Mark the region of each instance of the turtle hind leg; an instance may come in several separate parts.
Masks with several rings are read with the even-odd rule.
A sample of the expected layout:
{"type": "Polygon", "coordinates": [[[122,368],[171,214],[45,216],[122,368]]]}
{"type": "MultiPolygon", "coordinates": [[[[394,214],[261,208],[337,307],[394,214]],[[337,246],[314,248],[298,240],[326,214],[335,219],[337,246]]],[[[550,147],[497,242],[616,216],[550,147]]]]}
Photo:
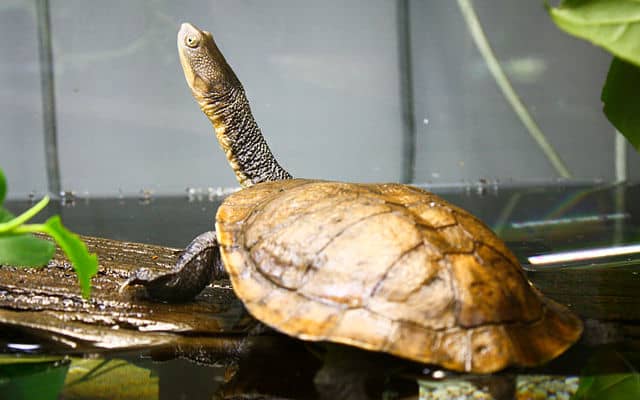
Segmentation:
{"type": "Polygon", "coordinates": [[[221,259],[215,231],[210,231],[201,234],[194,239],[180,255],[173,270],[159,274],[143,268],[135,272],[134,276],[125,282],[121,288],[131,285],[143,285],[150,297],[157,300],[172,302],[191,300],[199,293],[214,279],[220,279],[226,276],[221,259]]]}

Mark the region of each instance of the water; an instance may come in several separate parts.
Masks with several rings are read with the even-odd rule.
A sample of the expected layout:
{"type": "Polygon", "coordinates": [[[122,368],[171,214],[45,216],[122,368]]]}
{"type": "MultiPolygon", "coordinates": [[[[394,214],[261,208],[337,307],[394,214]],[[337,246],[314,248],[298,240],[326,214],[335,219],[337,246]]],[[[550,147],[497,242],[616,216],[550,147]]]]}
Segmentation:
{"type": "MultiPolygon", "coordinates": [[[[0,341],[4,353],[0,366],[0,399],[4,397],[13,383],[13,389],[38,384],[54,394],[61,389],[65,399],[93,398],[156,399],[264,398],[309,399],[384,399],[448,398],[473,392],[476,398],[508,399],[525,392],[538,396],[565,398],[578,390],[599,398],[632,398],[640,393],[637,370],[640,366],[640,335],[637,328],[640,317],[640,254],[635,253],[595,257],[584,251],[596,248],[616,249],[640,242],[640,185],[621,186],[564,184],[510,187],[493,182],[476,182],[461,188],[435,188],[443,197],[473,213],[490,225],[512,248],[535,284],[547,295],[570,306],[586,319],[587,333],[583,342],[552,363],[537,369],[507,371],[487,377],[460,375],[401,361],[392,357],[336,346],[323,347],[268,333],[227,338],[226,347],[188,346],[175,349],[148,349],[144,351],[84,353],[62,348],[4,327],[0,341]],[[535,256],[568,253],[569,261],[535,264],[535,256]],[[16,361],[32,361],[17,367],[16,361]]],[[[76,196],[52,204],[39,218],[59,213],[68,227],[81,234],[122,240],[182,247],[195,235],[212,227],[214,214],[221,201],[215,190],[192,189],[182,197],[156,197],[144,191],[136,198],[88,199],[76,196]]],[[[7,203],[8,208],[17,214],[31,203],[26,199],[7,203]]]]}

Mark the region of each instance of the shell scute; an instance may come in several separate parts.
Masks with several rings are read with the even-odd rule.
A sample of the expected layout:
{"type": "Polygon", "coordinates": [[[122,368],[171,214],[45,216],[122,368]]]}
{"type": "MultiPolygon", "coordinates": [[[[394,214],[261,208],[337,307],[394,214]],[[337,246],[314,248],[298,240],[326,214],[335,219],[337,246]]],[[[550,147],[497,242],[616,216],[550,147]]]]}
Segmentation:
{"type": "Polygon", "coordinates": [[[498,325],[488,325],[488,326],[477,328],[471,331],[470,339],[471,345],[470,344],[471,369],[479,372],[500,370],[504,368],[512,362],[512,355],[511,342],[505,333],[503,327],[498,325]]]}
{"type": "Polygon", "coordinates": [[[529,322],[540,318],[541,306],[540,302],[530,301],[529,296],[528,283],[512,266],[503,259],[497,257],[495,265],[484,265],[479,262],[476,254],[456,254],[446,256],[450,265],[459,303],[458,323],[465,327],[474,327],[482,324],[518,321],[529,322]]]}
{"type": "Polygon", "coordinates": [[[258,185],[230,196],[220,208],[216,220],[222,257],[236,292],[256,318],[282,332],[308,340],[327,340],[390,353],[421,362],[438,364],[459,371],[492,372],[510,365],[537,365],[560,354],[581,335],[581,321],[563,307],[545,298],[531,286],[513,254],[485,225],[465,211],[426,191],[398,184],[355,184],[302,180],[292,180],[258,185]]]}
{"type": "Polygon", "coordinates": [[[296,310],[282,321],[282,329],[292,333],[301,338],[312,340],[324,340],[330,337],[329,334],[334,331],[336,323],[340,320],[341,314],[336,312],[333,306],[326,303],[315,301],[310,301],[299,295],[293,299],[289,295],[289,301],[299,300],[296,305],[296,310]]]}
{"type": "Polygon", "coordinates": [[[354,302],[363,303],[365,298],[372,292],[375,286],[404,254],[422,242],[422,238],[419,231],[411,221],[401,216],[390,213],[374,215],[355,224],[343,231],[330,242],[318,255],[319,263],[313,265],[312,270],[313,277],[308,278],[305,285],[299,289],[316,297],[327,297],[335,301],[351,304],[354,302]],[[368,240],[357,240],[365,235],[368,240]]]}
{"type": "Polygon", "coordinates": [[[415,213],[418,222],[426,226],[436,229],[445,227],[455,225],[457,222],[454,216],[447,208],[441,206],[441,203],[437,203],[434,201],[426,201],[406,206],[414,215],[415,213]]]}
{"type": "Polygon", "coordinates": [[[276,193],[275,197],[267,196],[263,206],[254,208],[253,213],[245,217],[245,224],[249,228],[245,229],[246,245],[251,247],[257,242],[271,233],[285,227],[301,218],[306,218],[314,213],[329,210],[340,205],[340,203],[352,201],[358,197],[360,192],[349,189],[348,185],[344,184],[335,185],[330,182],[318,182],[312,185],[307,181],[303,184],[294,186],[289,190],[276,193]]]}
{"type": "Polygon", "coordinates": [[[373,314],[366,309],[358,308],[353,308],[342,311],[340,318],[330,336],[341,343],[357,345],[357,346],[372,350],[378,350],[386,347],[390,337],[391,337],[395,328],[395,323],[384,316],[377,314],[373,314]]]}
{"type": "Polygon", "coordinates": [[[388,344],[387,351],[393,354],[402,355],[407,358],[414,360],[432,360],[431,363],[436,363],[438,348],[436,345],[439,341],[441,335],[440,331],[432,330],[426,330],[420,325],[409,323],[400,323],[399,328],[396,329],[388,344]]]}
{"type": "Polygon", "coordinates": [[[447,247],[443,251],[447,253],[472,253],[475,247],[475,243],[474,240],[462,226],[458,225],[450,225],[437,230],[439,235],[446,243],[447,247]]]}
{"type": "Polygon", "coordinates": [[[471,237],[476,241],[492,248],[509,260],[509,262],[516,266],[520,266],[518,260],[502,241],[480,220],[462,209],[458,209],[455,213],[456,219],[460,225],[467,233],[471,237]]]}
{"type": "Polygon", "coordinates": [[[242,190],[227,197],[224,202],[225,206],[218,209],[218,213],[215,219],[224,221],[228,224],[243,222],[254,209],[259,206],[262,202],[266,202],[270,199],[278,196],[278,194],[289,189],[306,184],[308,180],[287,180],[289,181],[269,182],[251,187],[251,191],[242,190]],[[257,203],[256,199],[261,199],[257,203]]]}
{"type": "Polygon", "coordinates": [[[366,187],[368,191],[379,193],[388,202],[400,205],[404,207],[411,204],[420,203],[429,203],[440,199],[434,194],[412,186],[393,183],[388,183],[384,184],[378,184],[372,185],[360,184],[360,186],[366,187]]]}

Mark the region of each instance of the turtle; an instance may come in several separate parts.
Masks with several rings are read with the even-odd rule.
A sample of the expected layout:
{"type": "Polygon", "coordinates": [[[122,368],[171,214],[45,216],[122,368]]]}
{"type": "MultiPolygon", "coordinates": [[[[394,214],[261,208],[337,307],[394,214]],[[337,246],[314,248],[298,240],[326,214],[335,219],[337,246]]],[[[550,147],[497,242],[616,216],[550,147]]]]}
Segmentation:
{"type": "Polygon", "coordinates": [[[490,228],[472,214],[421,188],[397,183],[369,184],[293,178],[275,159],[251,113],[244,88],[218,48],[211,34],[185,22],[179,30],[177,44],[185,78],[196,101],[213,125],[219,143],[243,189],[228,196],[217,210],[214,230],[197,236],[180,256],[173,271],[155,277],[141,270],[128,283],[144,285],[150,297],[173,301],[191,299],[211,281],[229,276],[233,289],[251,315],[267,326],[301,340],[333,342],[386,353],[425,364],[434,364],[457,372],[490,373],[512,366],[534,367],[557,357],[579,339],[583,327],[580,319],[565,307],[542,295],[529,281],[515,256],[490,228]]]}

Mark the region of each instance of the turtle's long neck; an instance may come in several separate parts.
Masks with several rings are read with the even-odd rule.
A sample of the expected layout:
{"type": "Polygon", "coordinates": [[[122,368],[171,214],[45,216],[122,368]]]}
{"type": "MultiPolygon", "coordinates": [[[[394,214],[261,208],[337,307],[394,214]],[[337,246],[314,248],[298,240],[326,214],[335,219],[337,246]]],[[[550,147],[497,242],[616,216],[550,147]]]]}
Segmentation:
{"type": "Polygon", "coordinates": [[[260,182],[291,179],[291,175],[281,167],[273,155],[252,115],[248,101],[241,86],[228,91],[223,95],[198,97],[196,98],[202,110],[212,122],[218,141],[226,156],[238,180],[242,187],[247,187],[260,182]]]}

